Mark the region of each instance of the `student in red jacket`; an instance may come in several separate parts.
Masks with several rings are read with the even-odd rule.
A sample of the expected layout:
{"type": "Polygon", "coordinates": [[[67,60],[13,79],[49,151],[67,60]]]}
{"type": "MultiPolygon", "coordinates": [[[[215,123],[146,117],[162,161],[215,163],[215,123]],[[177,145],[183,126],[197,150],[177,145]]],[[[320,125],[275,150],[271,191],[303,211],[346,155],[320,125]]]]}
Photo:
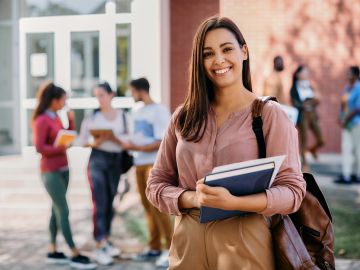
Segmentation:
{"type": "MultiPolygon", "coordinates": [[[[59,131],[64,128],[56,112],[64,107],[66,98],[66,93],[62,88],[55,85],[50,81],[39,87],[38,94],[38,103],[34,111],[32,120],[33,132],[33,138],[36,149],[41,155],[41,161],[40,166],[42,182],[52,201],[52,211],[49,224],[50,242],[48,249],[47,260],[50,263],[70,263],[71,267],[82,269],[92,269],[96,267],[95,263],[90,262],[89,258],[80,254],[73,240],[69,220],[69,210],[66,198],[66,193],[69,181],[69,170],[65,146],[54,146],[54,142],[59,131]],[[70,260],[61,252],[57,252],[56,239],[58,229],[61,230],[66,242],[70,248],[73,256],[70,260]]],[[[74,116],[73,112],[68,112],[69,124],[69,129],[74,129],[74,116]]]]}

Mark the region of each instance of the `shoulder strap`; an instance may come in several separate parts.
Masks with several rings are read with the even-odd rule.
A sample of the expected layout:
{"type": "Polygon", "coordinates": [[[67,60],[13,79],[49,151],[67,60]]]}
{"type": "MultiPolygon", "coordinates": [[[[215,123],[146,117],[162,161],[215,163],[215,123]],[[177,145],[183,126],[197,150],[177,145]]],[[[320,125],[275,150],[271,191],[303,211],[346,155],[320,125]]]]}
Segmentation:
{"type": "Polygon", "coordinates": [[[257,140],[259,151],[259,158],[265,158],[266,156],[266,146],[262,126],[263,128],[262,114],[262,110],[265,104],[270,100],[277,101],[276,97],[266,96],[264,97],[259,97],[253,102],[252,107],[252,117],[253,119],[252,124],[252,128],[255,134],[257,140]]]}

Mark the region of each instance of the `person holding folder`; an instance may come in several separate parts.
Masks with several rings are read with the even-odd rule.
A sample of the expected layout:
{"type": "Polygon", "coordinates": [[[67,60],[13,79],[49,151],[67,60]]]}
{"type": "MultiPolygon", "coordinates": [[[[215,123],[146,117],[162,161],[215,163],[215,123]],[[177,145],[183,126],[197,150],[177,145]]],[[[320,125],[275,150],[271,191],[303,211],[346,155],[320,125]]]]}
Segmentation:
{"type": "Polygon", "coordinates": [[[113,258],[119,255],[121,252],[110,243],[111,225],[114,214],[113,203],[114,198],[117,192],[120,176],[123,172],[121,164],[123,147],[121,147],[120,138],[126,134],[126,120],[124,112],[116,109],[112,107],[111,102],[114,96],[114,92],[108,83],[104,82],[99,84],[94,88],[93,92],[99,103],[99,108],[91,115],[82,121],[79,138],[77,144],[84,146],[88,146],[92,148],[89,160],[87,174],[92,194],[93,206],[93,223],[94,229],[93,233],[96,243],[95,259],[99,264],[106,265],[112,264],[113,258]]]}
{"type": "MultiPolygon", "coordinates": [[[[48,249],[47,260],[50,263],[56,263],[60,264],[70,262],[71,267],[83,269],[92,269],[96,267],[96,264],[90,262],[89,258],[80,254],[74,243],[69,220],[69,210],[66,195],[69,182],[69,170],[66,152],[66,146],[62,145],[55,145],[55,141],[58,133],[64,129],[61,121],[56,112],[64,107],[66,99],[66,94],[65,90],[51,82],[45,82],[38,88],[37,97],[38,102],[32,116],[32,126],[34,146],[41,155],[41,161],[40,166],[42,182],[52,201],[52,210],[49,224],[50,242],[48,249]],[[72,253],[72,258],[69,260],[62,252],[58,252],[56,244],[57,231],[60,229],[72,253]]],[[[73,130],[75,126],[73,112],[68,111],[69,126],[69,130],[73,130]]]]}
{"type": "Polygon", "coordinates": [[[235,197],[227,189],[220,187],[211,187],[204,184],[202,179],[212,171],[214,167],[258,158],[258,147],[256,138],[252,128],[252,117],[251,112],[252,104],[257,98],[252,91],[250,72],[249,50],[243,36],[237,26],[230,19],[222,17],[212,17],[202,22],[194,37],[190,67],[189,89],[184,104],[177,109],[172,117],[171,123],[162,141],[157,158],[149,177],[146,192],[148,199],[161,211],[176,216],[174,233],[169,253],[170,270],[181,270],[190,269],[205,270],[210,269],[227,270],[234,269],[271,270],[275,268],[269,219],[267,217],[277,214],[288,214],[298,209],[305,195],[306,185],[302,175],[299,157],[297,131],[277,102],[269,102],[264,106],[262,118],[264,123],[263,128],[268,156],[287,155],[271,187],[261,193],[235,197]],[[200,224],[199,219],[199,209],[202,205],[222,209],[249,212],[251,214],[200,224]]]}

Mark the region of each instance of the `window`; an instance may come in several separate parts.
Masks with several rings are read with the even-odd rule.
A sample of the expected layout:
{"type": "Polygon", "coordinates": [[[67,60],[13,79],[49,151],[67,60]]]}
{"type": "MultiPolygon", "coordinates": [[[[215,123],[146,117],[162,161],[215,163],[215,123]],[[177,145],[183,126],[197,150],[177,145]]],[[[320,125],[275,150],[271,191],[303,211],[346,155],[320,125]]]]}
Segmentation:
{"type": "Polygon", "coordinates": [[[130,41],[131,39],[130,35],[131,31],[131,27],[130,24],[121,24],[117,26],[116,30],[117,36],[117,59],[116,63],[117,67],[116,66],[117,78],[117,96],[125,96],[128,88],[128,82],[131,77],[130,70],[131,72],[131,61],[130,63],[131,55],[130,49],[131,47],[130,41]]]}

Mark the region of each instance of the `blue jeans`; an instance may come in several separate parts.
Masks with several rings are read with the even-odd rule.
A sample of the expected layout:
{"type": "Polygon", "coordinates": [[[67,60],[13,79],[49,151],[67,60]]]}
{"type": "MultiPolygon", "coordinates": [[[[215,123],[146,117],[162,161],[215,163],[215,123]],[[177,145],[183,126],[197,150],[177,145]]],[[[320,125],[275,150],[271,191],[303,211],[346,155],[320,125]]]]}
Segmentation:
{"type": "Polygon", "coordinates": [[[93,204],[94,208],[93,213],[94,230],[93,234],[96,241],[100,241],[110,236],[111,228],[111,223],[114,215],[113,202],[114,198],[117,193],[117,189],[122,171],[121,166],[121,153],[114,153],[93,149],[90,156],[88,170],[88,175],[89,183],[91,188],[93,204]]]}

